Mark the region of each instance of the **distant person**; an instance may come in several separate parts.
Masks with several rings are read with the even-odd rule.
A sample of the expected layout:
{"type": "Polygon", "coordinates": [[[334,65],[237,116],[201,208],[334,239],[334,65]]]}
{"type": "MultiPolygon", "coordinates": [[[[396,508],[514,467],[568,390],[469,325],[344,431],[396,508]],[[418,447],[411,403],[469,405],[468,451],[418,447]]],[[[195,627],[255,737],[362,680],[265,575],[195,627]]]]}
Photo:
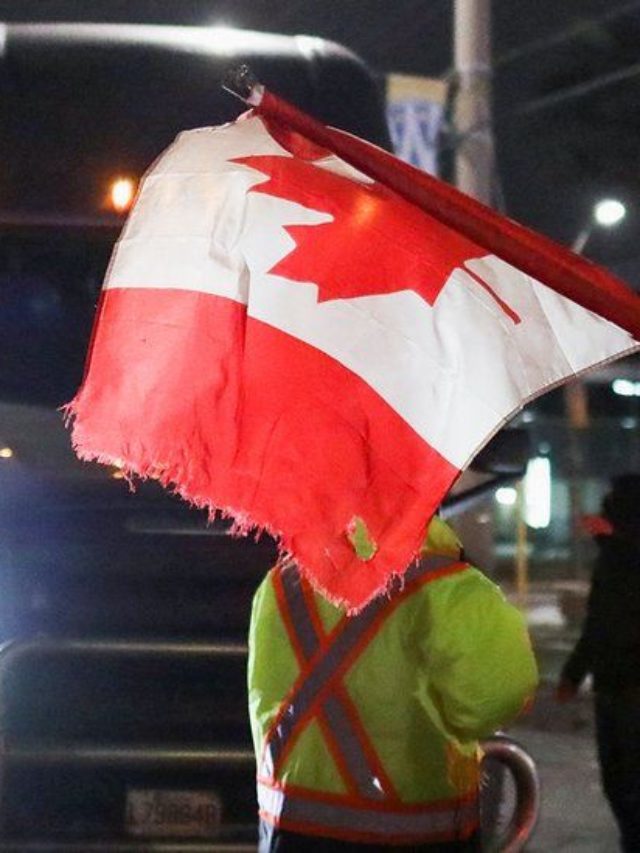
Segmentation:
{"type": "Polygon", "coordinates": [[[562,671],[556,694],[558,701],[568,701],[574,697],[587,674],[592,674],[595,698],[596,735],[603,788],[619,826],[622,850],[635,853],[640,852],[640,474],[627,474],[613,480],[611,492],[603,500],[602,515],[585,517],[585,527],[596,539],[598,552],[582,635],[562,671]]]}
{"type": "Polygon", "coordinates": [[[372,853],[398,847],[404,851],[479,851],[479,740],[515,718],[532,696],[537,680],[536,666],[522,616],[493,583],[465,561],[455,533],[437,517],[430,524],[420,561],[398,580],[392,592],[373,601],[360,614],[351,617],[312,590],[293,563],[276,565],[258,588],[253,605],[248,674],[250,712],[256,756],[260,828],[260,853],[372,853]]]}

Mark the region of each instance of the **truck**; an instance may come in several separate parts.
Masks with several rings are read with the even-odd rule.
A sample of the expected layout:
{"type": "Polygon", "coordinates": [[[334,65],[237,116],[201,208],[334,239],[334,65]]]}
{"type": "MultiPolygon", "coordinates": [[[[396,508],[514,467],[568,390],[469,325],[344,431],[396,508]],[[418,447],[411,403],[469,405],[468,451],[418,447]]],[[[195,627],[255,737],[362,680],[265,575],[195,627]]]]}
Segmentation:
{"type": "MultiPolygon", "coordinates": [[[[182,130],[233,120],[244,107],[223,91],[219,83],[230,66],[247,62],[262,82],[319,119],[389,148],[382,86],[362,60],[342,46],[308,36],[287,36],[217,28],[75,23],[2,25],[0,138],[5,155],[0,178],[0,520],[0,846],[4,850],[114,850],[248,851],[256,848],[254,765],[246,708],[246,634],[253,591],[276,557],[275,543],[266,535],[255,540],[231,537],[226,523],[214,522],[149,481],[127,487],[120,469],[82,464],[73,455],[60,410],[79,386],[101,282],[127,210],[122,188],[133,187],[151,162],[182,130]]],[[[509,438],[509,453],[490,448],[478,465],[486,478],[511,477],[521,469],[522,445],[509,438]]],[[[531,822],[536,782],[525,755],[516,754],[524,796],[510,828],[531,822]]],[[[515,749],[497,738],[496,754],[515,749]]],[[[457,496],[460,507],[472,495],[457,496]]]]}

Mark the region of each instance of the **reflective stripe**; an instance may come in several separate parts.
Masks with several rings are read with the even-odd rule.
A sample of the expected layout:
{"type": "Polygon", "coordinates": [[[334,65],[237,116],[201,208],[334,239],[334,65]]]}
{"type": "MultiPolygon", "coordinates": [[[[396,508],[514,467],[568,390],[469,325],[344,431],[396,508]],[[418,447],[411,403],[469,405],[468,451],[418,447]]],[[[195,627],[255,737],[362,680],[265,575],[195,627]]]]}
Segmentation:
{"type": "MultiPolygon", "coordinates": [[[[381,783],[367,758],[357,733],[352,724],[341,697],[332,692],[321,705],[321,710],[350,775],[355,782],[359,793],[364,797],[379,798],[385,795],[381,783]]],[[[281,577],[291,621],[306,660],[310,660],[320,647],[320,640],[301,585],[300,576],[294,565],[282,569],[281,577]]],[[[277,765],[273,750],[270,758],[277,765]]],[[[287,742],[282,742],[283,749],[287,742]]]]}
{"type": "Polygon", "coordinates": [[[386,796],[381,783],[374,770],[370,765],[350,720],[340,699],[331,695],[324,703],[326,718],[351,774],[356,782],[359,793],[363,796],[375,799],[386,796]]]}
{"type": "MultiPolygon", "coordinates": [[[[338,678],[345,660],[389,607],[389,599],[381,595],[356,616],[347,619],[335,633],[330,642],[320,653],[321,646],[300,585],[299,575],[296,566],[290,563],[280,569],[288,610],[289,620],[293,625],[307,661],[315,655],[317,659],[280,710],[271,729],[267,734],[260,775],[268,778],[275,774],[302,721],[309,717],[321,692],[325,692],[321,706],[347,764],[363,794],[370,797],[380,797],[381,787],[354,732],[345,710],[335,696],[333,682],[338,678]]],[[[412,566],[398,582],[404,586],[455,564],[451,556],[429,554],[412,566]]]]}
{"type": "Polygon", "coordinates": [[[306,823],[323,827],[329,833],[348,835],[350,831],[362,832],[377,836],[382,840],[395,836],[413,836],[417,840],[428,841],[430,836],[459,836],[463,828],[478,821],[479,807],[477,798],[437,804],[426,804],[424,810],[414,809],[410,810],[374,807],[364,801],[361,807],[355,804],[324,801],[313,795],[307,798],[298,792],[293,795],[288,791],[276,789],[258,782],[258,800],[261,813],[278,824],[285,825],[287,821],[300,825],[306,823]]]}
{"type": "Polygon", "coordinates": [[[417,580],[421,578],[425,578],[432,573],[458,564],[459,560],[450,555],[437,554],[431,553],[424,556],[407,570],[399,579],[403,585],[417,580]]]}
{"type": "Polygon", "coordinates": [[[319,647],[319,638],[314,624],[308,609],[301,585],[300,575],[294,563],[289,563],[281,569],[280,575],[291,621],[306,660],[311,659],[319,647]]]}
{"type": "Polygon", "coordinates": [[[287,706],[279,714],[275,725],[268,734],[268,742],[264,754],[265,760],[275,768],[279,765],[283,753],[300,721],[308,715],[322,690],[329,686],[332,677],[339,669],[347,654],[358,642],[386,604],[386,600],[376,599],[357,616],[347,620],[342,630],[337,633],[330,644],[318,655],[314,666],[298,686],[298,690],[288,699],[287,706]]]}

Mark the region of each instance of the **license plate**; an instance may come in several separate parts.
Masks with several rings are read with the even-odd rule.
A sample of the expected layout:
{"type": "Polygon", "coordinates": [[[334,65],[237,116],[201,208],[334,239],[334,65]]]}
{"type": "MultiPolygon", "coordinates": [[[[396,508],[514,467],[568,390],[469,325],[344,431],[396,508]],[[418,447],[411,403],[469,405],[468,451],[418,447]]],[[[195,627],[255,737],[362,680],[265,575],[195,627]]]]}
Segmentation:
{"type": "Polygon", "coordinates": [[[158,789],[131,789],[127,791],[125,824],[127,833],[136,836],[212,837],[216,835],[220,827],[221,813],[221,804],[217,795],[209,791],[185,791],[158,789]]]}

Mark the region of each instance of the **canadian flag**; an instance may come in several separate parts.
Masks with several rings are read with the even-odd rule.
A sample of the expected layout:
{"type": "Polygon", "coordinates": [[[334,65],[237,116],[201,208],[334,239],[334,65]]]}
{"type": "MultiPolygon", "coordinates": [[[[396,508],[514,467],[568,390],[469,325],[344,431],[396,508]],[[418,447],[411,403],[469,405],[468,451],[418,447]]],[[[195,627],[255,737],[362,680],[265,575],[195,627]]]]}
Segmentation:
{"type": "MultiPolygon", "coordinates": [[[[612,278],[594,283],[584,301],[573,299],[514,265],[508,250],[498,254],[467,229],[453,226],[294,130],[254,111],[227,125],[184,132],[148,171],[107,272],[82,386],[68,408],[73,418],[73,445],[81,458],[121,464],[132,474],[155,477],[194,504],[233,517],[239,530],[267,529],[320,591],[355,612],[388,586],[391,575],[403,572],[419,551],[428,522],[455,479],[489,438],[531,398],[587,369],[638,349],[639,299],[612,278]],[[615,305],[615,322],[592,306],[615,305]]],[[[513,242],[505,219],[507,249],[513,242]]]]}

